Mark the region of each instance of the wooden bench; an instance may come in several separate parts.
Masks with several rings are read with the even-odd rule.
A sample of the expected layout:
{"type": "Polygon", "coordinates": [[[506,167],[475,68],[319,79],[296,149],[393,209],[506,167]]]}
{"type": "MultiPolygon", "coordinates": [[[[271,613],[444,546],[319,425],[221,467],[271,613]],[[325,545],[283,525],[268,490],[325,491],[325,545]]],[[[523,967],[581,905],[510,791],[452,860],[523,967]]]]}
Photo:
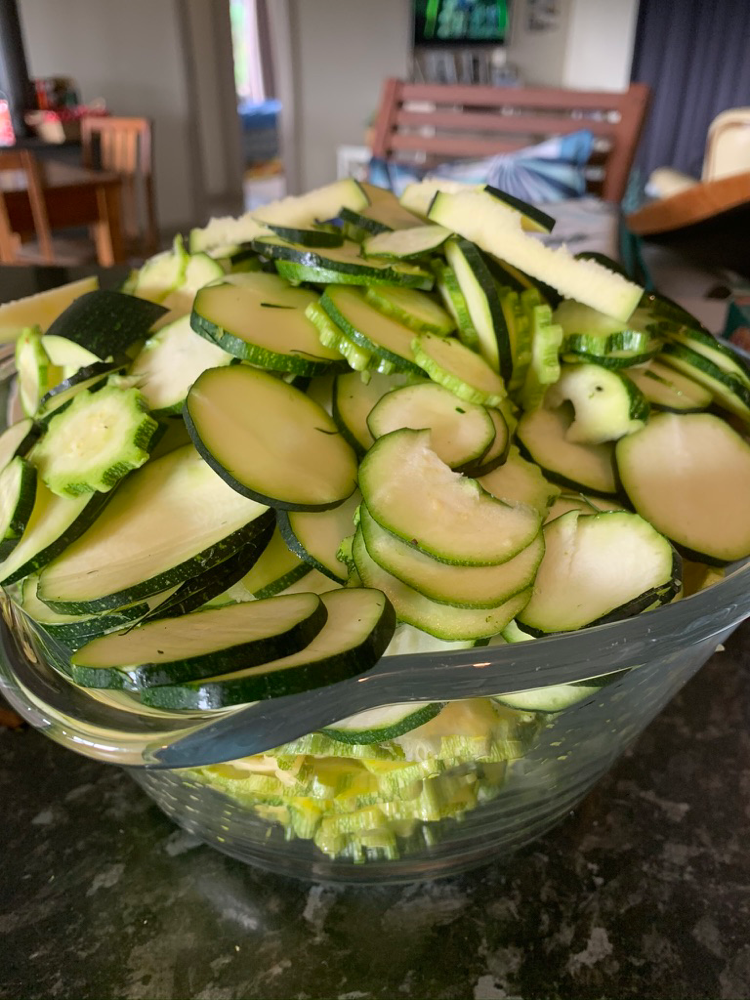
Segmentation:
{"type": "Polygon", "coordinates": [[[389,77],[385,82],[373,131],[372,154],[387,160],[417,159],[429,165],[448,159],[483,157],[516,150],[538,143],[549,137],[589,129],[598,141],[587,169],[587,189],[608,201],[619,202],[623,196],[649,104],[650,88],[642,83],[632,83],[627,91],[618,93],[539,88],[510,88],[472,85],[414,84],[389,77]]]}

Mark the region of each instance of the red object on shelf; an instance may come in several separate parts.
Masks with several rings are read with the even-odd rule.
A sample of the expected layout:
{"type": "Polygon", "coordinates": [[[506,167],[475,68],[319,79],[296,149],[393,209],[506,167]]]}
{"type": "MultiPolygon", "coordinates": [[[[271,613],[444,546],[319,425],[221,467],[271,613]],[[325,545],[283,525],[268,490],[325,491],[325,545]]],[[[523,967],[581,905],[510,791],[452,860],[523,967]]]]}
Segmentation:
{"type": "Polygon", "coordinates": [[[0,147],[7,147],[14,146],[16,140],[11,117],[9,101],[0,93],[0,147]]]}

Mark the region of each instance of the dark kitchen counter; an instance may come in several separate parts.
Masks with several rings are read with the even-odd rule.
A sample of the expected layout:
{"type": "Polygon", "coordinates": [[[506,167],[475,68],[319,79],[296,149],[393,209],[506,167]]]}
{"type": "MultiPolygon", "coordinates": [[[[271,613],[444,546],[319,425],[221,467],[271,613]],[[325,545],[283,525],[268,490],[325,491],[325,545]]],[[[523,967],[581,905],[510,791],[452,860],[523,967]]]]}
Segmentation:
{"type": "Polygon", "coordinates": [[[170,823],[122,770],[82,759],[29,730],[0,730],[0,794],[3,850],[0,886],[0,998],[93,998],[233,1000],[237,998],[468,998],[472,1000],[559,998],[745,998],[750,996],[750,625],[745,624],[653,723],[634,747],[564,824],[511,860],[443,881],[396,887],[330,887],[288,880],[246,867],[202,845],[170,823]]]}

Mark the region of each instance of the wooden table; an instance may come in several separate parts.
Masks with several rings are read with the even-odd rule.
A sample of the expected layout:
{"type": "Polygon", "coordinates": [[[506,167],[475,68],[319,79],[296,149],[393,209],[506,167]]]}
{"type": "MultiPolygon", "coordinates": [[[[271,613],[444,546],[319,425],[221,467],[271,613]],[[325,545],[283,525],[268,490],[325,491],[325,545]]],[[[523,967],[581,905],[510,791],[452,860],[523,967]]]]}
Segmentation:
{"type": "MultiPolygon", "coordinates": [[[[74,165],[50,160],[39,164],[43,180],[45,201],[51,230],[68,227],[92,226],[98,264],[108,266],[125,261],[125,251],[122,238],[120,198],[121,179],[118,175],[104,171],[95,171],[74,165]]],[[[10,171],[0,174],[0,184],[5,200],[11,228],[18,233],[34,233],[34,226],[26,186],[26,178],[23,172],[10,171]]]]}

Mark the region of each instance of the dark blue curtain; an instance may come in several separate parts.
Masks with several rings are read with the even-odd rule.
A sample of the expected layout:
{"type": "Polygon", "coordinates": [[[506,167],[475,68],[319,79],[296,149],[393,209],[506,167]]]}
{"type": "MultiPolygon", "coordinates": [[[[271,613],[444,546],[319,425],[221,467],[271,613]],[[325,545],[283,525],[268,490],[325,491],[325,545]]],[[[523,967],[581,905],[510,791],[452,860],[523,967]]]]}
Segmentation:
{"type": "Polygon", "coordinates": [[[727,108],[750,106],[750,0],[640,0],[631,80],[648,83],[652,89],[652,105],[636,159],[636,166],[644,179],[657,166],[671,166],[700,178],[708,127],[714,117],[727,108]]]}

